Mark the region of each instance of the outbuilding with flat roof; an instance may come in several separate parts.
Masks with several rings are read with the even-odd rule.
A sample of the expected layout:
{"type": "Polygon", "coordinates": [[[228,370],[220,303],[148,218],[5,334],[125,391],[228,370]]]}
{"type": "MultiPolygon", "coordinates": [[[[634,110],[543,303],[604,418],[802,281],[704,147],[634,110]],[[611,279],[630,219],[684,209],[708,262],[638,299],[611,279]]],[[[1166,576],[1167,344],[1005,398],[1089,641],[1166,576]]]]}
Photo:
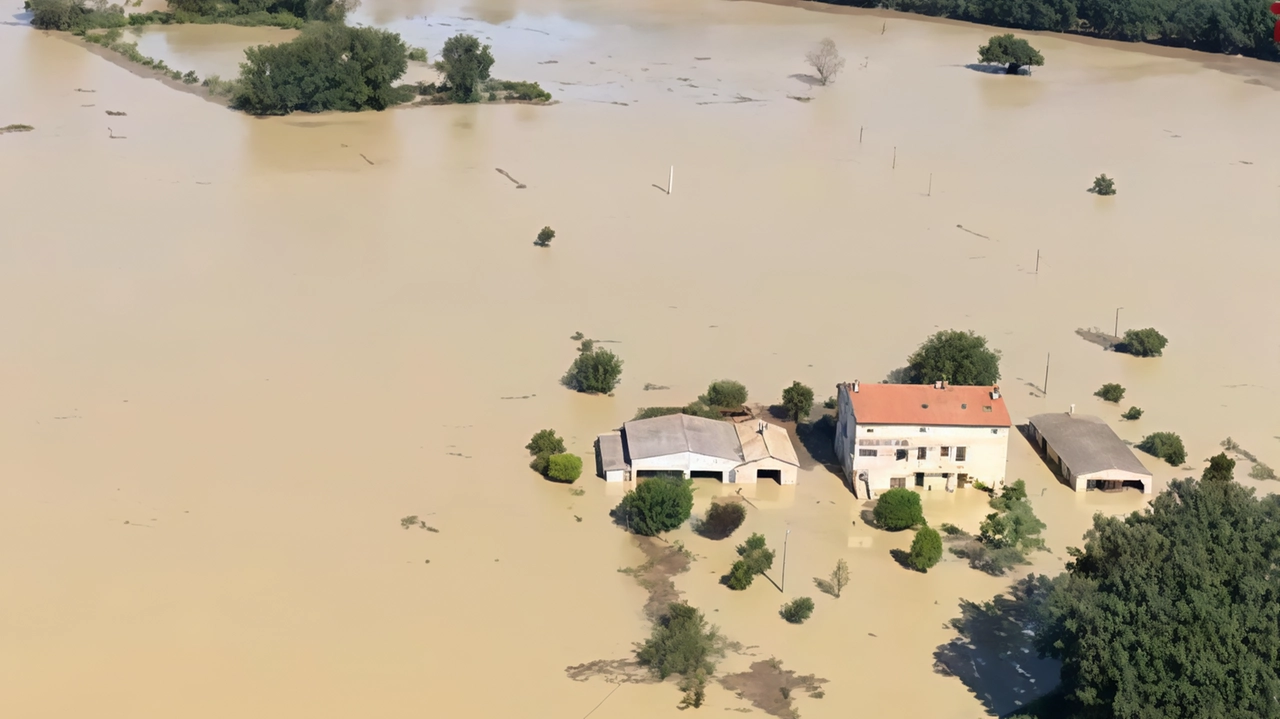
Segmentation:
{"type": "Polygon", "coordinates": [[[1139,488],[1145,494],[1152,493],[1152,474],[1103,419],[1096,417],[1065,412],[1035,415],[1029,419],[1030,438],[1033,444],[1043,455],[1048,463],[1068,485],[1077,491],[1097,489],[1118,490],[1127,487],[1139,488]]]}

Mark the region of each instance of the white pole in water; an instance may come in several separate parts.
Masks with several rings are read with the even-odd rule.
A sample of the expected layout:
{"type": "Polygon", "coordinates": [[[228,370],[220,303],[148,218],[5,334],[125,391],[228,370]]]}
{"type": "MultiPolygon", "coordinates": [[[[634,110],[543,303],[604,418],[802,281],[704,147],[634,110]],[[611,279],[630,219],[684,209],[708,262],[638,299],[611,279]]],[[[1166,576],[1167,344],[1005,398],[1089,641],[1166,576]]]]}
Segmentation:
{"type": "Polygon", "coordinates": [[[671,166],[669,178],[668,189],[668,194],[669,196],[672,192],[674,173],[674,166],[671,166]]]}

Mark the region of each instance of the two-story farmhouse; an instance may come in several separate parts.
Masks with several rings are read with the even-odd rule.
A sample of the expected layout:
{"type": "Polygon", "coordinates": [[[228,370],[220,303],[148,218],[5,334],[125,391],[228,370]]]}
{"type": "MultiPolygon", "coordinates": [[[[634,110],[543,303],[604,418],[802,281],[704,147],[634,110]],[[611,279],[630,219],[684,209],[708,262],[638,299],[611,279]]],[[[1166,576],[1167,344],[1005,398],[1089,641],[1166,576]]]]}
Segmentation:
{"type": "Polygon", "coordinates": [[[867,499],[886,489],[902,487],[952,491],[976,481],[995,488],[1004,484],[1010,418],[997,386],[953,386],[940,382],[933,385],[862,384],[856,381],[837,385],[838,415],[834,447],[857,497],[867,499]]]}

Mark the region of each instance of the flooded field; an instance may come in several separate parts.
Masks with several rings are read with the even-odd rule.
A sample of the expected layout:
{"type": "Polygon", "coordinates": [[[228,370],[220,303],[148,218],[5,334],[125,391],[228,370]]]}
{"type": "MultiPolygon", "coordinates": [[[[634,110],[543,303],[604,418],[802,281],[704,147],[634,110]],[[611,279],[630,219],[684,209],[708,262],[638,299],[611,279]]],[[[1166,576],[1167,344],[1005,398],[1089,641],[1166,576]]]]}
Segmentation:
{"type": "MultiPolygon", "coordinates": [[[[1003,390],[1015,419],[1069,407],[1106,417],[1125,440],[1163,429],[1182,434],[1193,471],[1144,460],[1159,481],[1194,473],[1228,434],[1271,466],[1280,466],[1280,302],[1275,301],[1280,205],[1277,69],[1257,62],[1034,37],[1048,64],[1023,78],[969,69],[991,29],[889,15],[827,12],[726,0],[366,2],[352,21],[389,27],[436,56],[445,37],[466,30],[491,39],[498,77],[542,82],[558,105],[413,108],[362,114],[253,119],[133,74],[69,41],[28,28],[19,0],[0,1],[0,124],[29,123],[35,131],[0,136],[0,379],[0,606],[0,715],[18,717],[348,717],[398,712],[467,716],[675,716],[675,686],[570,679],[565,667],[625,657],[648,632],[645,590],[619,569],[645,561],[634,541],[607,518],[622,489],[585,476],[580,497],[531,473],[523,446],[537,429],[554,426],[577,454],[644,405],[686,403],[716,378],[737,378],[766,404],[799,379],[825,399],[839,380],[879,381],[936,328],[973,328],[1003,352],[1003,390]],[[605,341],[626,361],[615,397],[578,396],[557,384],[575,354],[574,331],[605,341]],[[1171,340],[1163,358],[1147,361],[1104,351],[1074,334],[1078,327],[1112,328],[1118,306],[1120,329],[1155,326],[1171,340]],[[834,86],[812,87],[803,54],[828,35],[850,60],[834,86]],[[1084,192],[1099,172],[1116,178],[1119,195],[1103,199],[1084,192]],[[1104,381],[1129,389],[1121,409],[1091,396],[1104,381]],[[551,250],[531,246],[542,225],[558,231],[551,250]],[[401,529],[403,516],[418,515],[438,532],[401,529]],[[1147,410],[1136,423],[1117,418],[1130,403],[1147,410]]],[[[927,576],[903,570],[888,555],[912,537],[869,530],[840,478],[819,467],[800,472],[798,487],[755,486],[745,527],[780,545],[789,527],[785,593],[762,581],[739,594],[718,585],[734,547],[675,531],[696,558],[674,586],[745,650],[724,660],[721,673],[743,672],[763,658],[826,680],[823,699],[796,696],[805,718],[888,714],[964,719],[1013,708],[1032,683],[973,687],[933,669],[963,600],[986,601],[1009,585],[949,556],[927,576]],[[802,627],[782,622],[777,607],[794,596],[814,596],[817,611],[802,627]],[[854,577],[839,601],[813,587],[843,557],[854,577]]],[[[1011,438],[1009,479],[1025,478],[1050,549],[1029,570],[1056,572],[1096,511],[1123,513],[1145,505],[1138,493],[1077,495],[1054,480],[1022,438],[1011,438]]],[[[139,48],[177,68],[232,75],[240,48],[285,36],[276,30],[194,26],[146,30],[139,48]]],[[[981,493],[925,497],[926,517],[974,530],[987,509],[981,493]]],[[[752,706],[715,684],[703,713],[752,706]]],[[[694,513],[729,488],[700,481],[694,513]]]]}

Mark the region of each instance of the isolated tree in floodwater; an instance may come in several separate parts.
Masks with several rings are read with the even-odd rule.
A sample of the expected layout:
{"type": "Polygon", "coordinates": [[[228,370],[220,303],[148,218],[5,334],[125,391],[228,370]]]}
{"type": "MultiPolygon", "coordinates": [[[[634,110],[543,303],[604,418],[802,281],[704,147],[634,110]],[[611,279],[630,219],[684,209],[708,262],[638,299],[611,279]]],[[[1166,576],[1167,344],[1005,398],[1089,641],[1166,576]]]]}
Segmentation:
{"type": "Polygon", "coordinates": [[[1039,66],[1044,66],[1044,57],[1024,39],[1015,37],[1012,33],[990,37],[987,45],[979,46],[979,61],[985,63],[1007,64],[1006,74],[1018,74],[1022,67],[1039,66]]]}
{"type": "Polygon", "coordinates": [[[444,43],[440,59],[434,67],[444,75],[453,101],[462,103],[480,102],[479,88],[482,82],[490,78],[490,70],[495,61],[491,53],[489,45],[482,45],[474,35],[460,34],[450,38],[444,43]]]}
{"type": "Polygon", "coordinates": [[[806,54],[806,61],[817,73],[820,84],[824,86],[829,84],[836,75],[843,70],[846,60],[839,53],[833,40],[825,37],[815,48],[806,54]]]}

